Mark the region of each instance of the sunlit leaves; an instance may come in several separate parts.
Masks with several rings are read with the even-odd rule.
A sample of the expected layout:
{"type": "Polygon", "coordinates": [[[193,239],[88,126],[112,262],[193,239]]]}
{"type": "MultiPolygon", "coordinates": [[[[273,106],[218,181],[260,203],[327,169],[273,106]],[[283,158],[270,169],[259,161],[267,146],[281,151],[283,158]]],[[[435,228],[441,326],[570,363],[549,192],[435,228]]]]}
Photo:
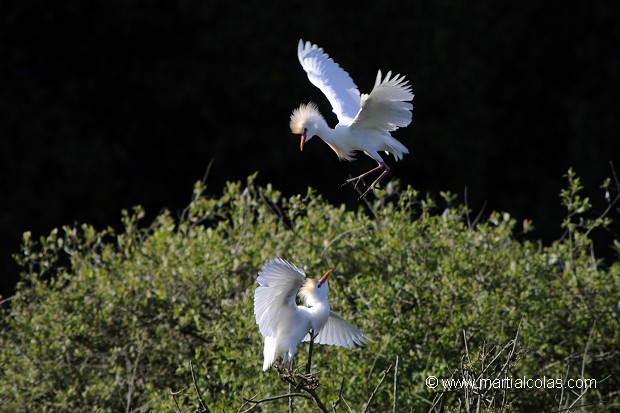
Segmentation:
{"type": "MultiPolygon", "coordinates": [[[[343,396],[354,409],[361,407],[380,375],[399,356],[397,411],[426,411],[434,393],[423,385],[426,375],[447,376],[462,364],[465,332],[471,350],[512,341],[517,329],[525,350],[510,368],[513,374],[554,376],[583,370],[586,377],[603,379],[618,365],[620,264],[604,265],[591,254],[589,232],[603,225],[605,217],[588,218],[589,201],[579,197],[580,181],[569,171],[569,186],[560,196],[567,210],[566,235],[549,246],[516,238],[517,223],[509,213],[495,212],[474,222],[452,194],[444,193],[437,199],[394,184],[374,201],[353,211],[327,203],[315,190],[288,198],[272,188],[255,186],[253,176],[243,183],[229,183],[219,198],[206,197],[202,183],[196,184],[191,203],[178,218],[165,211],[148,224],[141,207],[122,213],[122,231],[99,230],[87,225],[62,228],[36,240],[26,232],[19,260],[25,275],[17,293],[5,310],[0,346],[0,406],[8,411],[172,411],[176,408],[169,390],[179,391],[177,399],[185,409],[197,404],[191,388],[189,361],[194,365],[200,389],[213,411],[236,411],[244,397],[277,395],[287,391],[274,372],[261,372],[262,342],[253,317],[253,295],[258,268],[268,259],[277,255],[297,263],[313,278],[334,267],[329,295],[331,307],[371,337],[367,347],[356,349],[316,346],[313,369],[320,371],[320,393],[326,402],[337,400],[343,376],[345,380],[343,396]]],[[[515,393],[513,406],[528,412],[557,405],[555,392],[515,393]]],[[[611,378],[589,397],[617,401],[617,379],[611,378]]],[[[385,411],[392,402],[392,392],[384,389],[374,396],[373,411],[385,411]]],[[[300,346],[296,362],[305,363],[305,346],[300,346]]],[[[299,399],[299,411],[307,411],[310,405],[299,399]]],[[[459,394],[444,396],[455,405],[459,394]]]]}

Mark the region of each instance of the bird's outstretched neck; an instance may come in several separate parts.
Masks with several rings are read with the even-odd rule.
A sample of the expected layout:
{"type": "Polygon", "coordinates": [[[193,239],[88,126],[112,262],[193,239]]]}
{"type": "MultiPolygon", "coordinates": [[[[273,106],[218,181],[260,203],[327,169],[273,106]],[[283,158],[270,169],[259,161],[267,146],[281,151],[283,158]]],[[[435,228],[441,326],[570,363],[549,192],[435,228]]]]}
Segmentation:
{"type": "Polygon", "coordinates": [[[349,143],[354,139],[347,128],[340,127],[338,124],[335,129],[328,128],[329,130],[325,137],[321,136],[322,140],[326,142],[337,155],[340,160],[353,161],[355,158],[355,151],[349,143]]]}
{"type": "Polygon", "coordinates": [[[320,118],[316,118],[313,122],[308,129],[308,136],[311,131],[314,135],[312,136],[319,136],[323,140],[328,143],[332,142],[333,143],[336,139],[335,134],[336,136],[336,130],[330,127],[322,116],[320,118]]]}

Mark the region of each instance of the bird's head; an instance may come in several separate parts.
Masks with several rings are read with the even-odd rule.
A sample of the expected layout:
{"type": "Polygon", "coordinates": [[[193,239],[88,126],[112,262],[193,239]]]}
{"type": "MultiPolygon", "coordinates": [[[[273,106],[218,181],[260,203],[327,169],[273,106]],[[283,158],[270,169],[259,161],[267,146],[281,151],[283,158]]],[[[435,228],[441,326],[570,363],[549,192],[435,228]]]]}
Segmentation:
{"type": "Polygon", "coordinates": [[[310,140],[314,136],[315,136],[321,122],[325,123],[324,119],[320,113],[316,104],[312,102],[306,104],[302,104],[296,109],[293,112],[290,119],[290,127],[293,134],[301,134],[300,150],[303,150],[305,142],[310,140]]]}
{"type": "Polygon", "coordinates": [[[305,283],[301,288],[299,292],[299,297],[303,300],[305,304],[312,304],[312,302],[323,301],[327,301],[328,284],[327,280],[332,271],[330,268],[321,278],[317,280],[308,278],[305,283]]]}

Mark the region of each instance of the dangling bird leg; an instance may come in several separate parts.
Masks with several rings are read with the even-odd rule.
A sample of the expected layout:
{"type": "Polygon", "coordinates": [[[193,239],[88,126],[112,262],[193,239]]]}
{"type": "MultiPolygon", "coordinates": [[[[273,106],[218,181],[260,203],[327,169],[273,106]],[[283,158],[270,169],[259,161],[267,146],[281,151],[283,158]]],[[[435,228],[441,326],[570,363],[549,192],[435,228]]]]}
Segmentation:
{"type": "Polygon", "coordinates": [[[360,199],[364,197],[370,190],[374,190],[376,186],[381,180],[385,175],[389,173],[390,169],[388,165],[382,162],[380,162],[378,167],[374,169],[373,170],[373,171],[381,167],[385,168],[384,169],[377,179],[375,179],[365,192],[364,192],[360,198],[360,199]]]}
{"type": "Polygon", "coordinates": [[[377,160],[378,166],[362,174],[357,177],[346,180],[343,186],[351,182],[355,181],[354,188],[356,188],[360,180],[364,177],[381,169],[383,169],[382,173],[380,174],[378,178],[374,180],[364,193],[360,197],[360,199],[364,197],[369,191],[374,190],[376,186],[381,180],[390,170],[389,166],[385,163],[377,160]]]}
{"type": "Polygon", "coordinates": [[[308,334],[310,335],[310,340],[308,356],[308,361],[307,361],[305,374],[299,373],[295,375],[302,380],[309,388],[313,389],[318,387],[319,383],[317,378],[315,378],[311,372],[312,357],[314,340],[316,336],[314,329],[310,329],[308,334]]]}
{"type": "Polygon", "coordinates": [[[292,359],[288,359],[285,357],[281,364],[278,366],[279,365],[274,365],[274,366],[277,371],[281,376],[285,375],[287,372],[289,376],[293,376],[292,365],[293,365],[293,361],[292,359]]]}
{"type": "MultiPolygon", "coordinates": [[[[382,168],[386,168],[389,170],[386,163],[377,161],[378,165],[374,168],[356,177],[348,179],[344,182],[342,186],[343,186],[354,181],[355,181],[354,188],[356,188],[362,178],[368,175],[381,169],[382,168]]],[[[373,185],[377,182],[376,179],[373,185]]],[[[371,187],[369,188],[372,188],[372,184],[371,187]]]]}

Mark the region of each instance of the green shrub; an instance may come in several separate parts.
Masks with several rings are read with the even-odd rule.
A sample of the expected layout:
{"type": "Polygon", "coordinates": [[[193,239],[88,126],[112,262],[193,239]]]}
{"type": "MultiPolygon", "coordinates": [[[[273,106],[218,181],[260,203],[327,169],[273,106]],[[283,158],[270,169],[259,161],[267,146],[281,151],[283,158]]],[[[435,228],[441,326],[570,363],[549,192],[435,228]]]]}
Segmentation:
{"type": "MultiPolygon", "coordinates": [[[[393,366],[367,408],[376,411],[550,411],[586,405],[598,411],[614,411],[620,406],[620,327],[620,263],[605,265],[592,254],[590,231],[608,223],[602,218],[587,220],[589,201],[579,198],[580,180],[569,171],[569,188],[561,194],[567,213],[564,237],[550,245],[515,239],[516,223],[509,214],[492,212],[486,221],[468,225],[466,206],[456,205],[451,195],[442,193],[445,210],[410,188],[393,190],[354,212],[328,203],[316,192],[286,198],[270,187],[256,187],[251,176],[245,184],[230,183],[219,198],[205,197],[203,184],[196,184],[193,201],[177,220],[165,211],[146,226],[142,209],[122,213],[123,230],[98,230],[88,225],[62,228],[37,241],[25,233],[19,261],[24,273],[16,294],[3,311],[0,341],[0,406],[2,411],[32,412],[204,411],[198,396],[214,411],[236,412],[246,399],[280,395],[289,391],[275,371],[262,372],[262,341],[253,317],[253,296],[257,271],[266,260],[277,255],[307,268],[307,274],[315,278],[331,266],[330,305],[372,338],[366,347],[354,350],[315,345],[313,364],[322,385],[316,391],[329,408],[338,401],[338,409],[360,411],[388,367],[393,366]],[[584,393],[557,389],[498,390],[491,393],[431,390],[424,383],[430,374],[440,378],[503,377],[595,378],[598,386],[584,393]],[[192,381],[190,361],[196,374],[192,381]]],[[[287,401],[283,399],[255,406],[259,411],[284,411],[287,401]]],[[[313,402],[297,397],[295,407],[307,412],[313,402]]],[[[307,344],[299,347],[296,362],[304,365],[307,344]]]]}

